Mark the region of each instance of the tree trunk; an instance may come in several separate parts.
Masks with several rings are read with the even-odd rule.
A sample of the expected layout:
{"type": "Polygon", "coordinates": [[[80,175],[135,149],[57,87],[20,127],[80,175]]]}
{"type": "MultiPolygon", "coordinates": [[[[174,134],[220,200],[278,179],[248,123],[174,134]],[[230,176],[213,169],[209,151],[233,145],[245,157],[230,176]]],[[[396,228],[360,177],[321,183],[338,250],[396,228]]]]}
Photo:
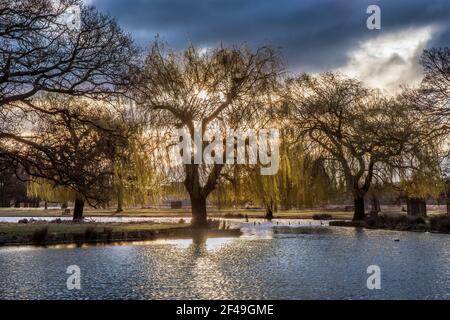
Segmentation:
{"type": "Polygon", "coordinates": [[[214,164],[214,166],[208,177],[206,184],[202,187],[200,183],[199,165],[195,164],[185,165],[186,178],[185,179],[184,184],[190,196],[192,211],[192,219],[191,226],[194,228],[208,228],[206,200],[209,194],[214,191],[217,186],[217,182],[220,176],[221,171],[224,165],[222,164],[214,164]]]}
{"type": "Polygon", "coordinates": [[[353,221],[360,221],[365,219],[365,211],[364,194],[357,193],[354,197],[354,212],[353,221]]]}
{"type": "Polygon", "coordinates": [[[192,218],[191,226],[194,228],[206,228],[208,225],[207,220],[206,201],[206,197],[192,197],[191,195],[192,218]]]}
{"type": "Polygon", "coordinates": [[[380,202],[378,198],[374,195],[373,195],[371,199],[371,215],[375,216],[378,215],[379,212],[381,212],[380,202]]]}
{"type": "Polygon", "coordinates": [[[44,209],[47,210],[48,210],[48,203],[46,200],[44,203],[44,209]]]}
{"type": "Polygon", "coordinates": [[[73,215],[73,221],[75,222],[79,222],[83,220],[83,214],[84,206],[85,202],[84,199],[77,197],[75,201],[75,203],[73,215]]]}
{"type": "Polygon", "coordinates": [[[120,213],[123,212],[123,190],[121,186],[117,189],[118,194],[117,195],[117,206],[116,213],[120,213]]]}
{"type": "Polygon", "coordinates": [[[446,190],[445,194],[447,210],[447,215],[450,215],[450,181],[446,181],[446,190]]]}
{"type": "Polygon", "coordinates": [[[447,210],[447,215],[450,215],[450,198],[448,195],[446,200],[447,210]]]}
{"type": "Polygon", "coordinates": [[[274,217],[273,215],[273,211],[272,206],[270,206],[266,208],[266,210],[265,219],[269,221],[272,221],[274,217]]]}
{"type": "Polygon", "coordinates": [[[412,216],[420,216],[425,217],[427,216],[426,201],[425,199],[415,198],[408,198],[407,201],[407,215],[412,216]]]}

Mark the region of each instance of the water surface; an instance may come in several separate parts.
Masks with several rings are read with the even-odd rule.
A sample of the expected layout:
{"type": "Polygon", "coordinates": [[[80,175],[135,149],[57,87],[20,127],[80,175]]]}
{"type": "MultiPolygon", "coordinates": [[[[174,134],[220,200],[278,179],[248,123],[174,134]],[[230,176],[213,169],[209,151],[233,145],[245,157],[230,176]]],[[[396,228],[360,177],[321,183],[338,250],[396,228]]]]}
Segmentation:
{"type": "Polygon", "coordinates": [[[319,222],[299,220],[286,220],[269,223],[254,221],[247,223],[229,219],[229,223],[243,227],[244,234],[241,238],[219,239],[165,240],[116,246],[76,247],[61,246],[48,248],[24,247],[0,247],[0,299],[387,299],[448,299],[450,295],[450,235],[364,230],[320,226],[319,222]],[[78,265],[81,269],[82,291],[68,291],[66,285],[67,276],[66,270],[69,265],[78,265]],[[381,267],[382,289],[373,291],[366,289],[367,269],[371,264],[381,267]],[[305,226],[307,232],[274,233],[272,228],[279,226],[295,227],[305,226]],[[318,229],[329,228],[328,232],[310,233],[310,225],[318,229]]]}

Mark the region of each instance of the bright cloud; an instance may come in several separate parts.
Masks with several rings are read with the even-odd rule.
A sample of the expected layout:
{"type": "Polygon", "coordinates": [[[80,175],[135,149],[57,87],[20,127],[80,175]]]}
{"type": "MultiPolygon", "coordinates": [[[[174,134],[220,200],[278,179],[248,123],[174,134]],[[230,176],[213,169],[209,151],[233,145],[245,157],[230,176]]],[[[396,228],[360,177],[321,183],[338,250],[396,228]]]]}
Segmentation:
{"type": "Polygon", "coordinates": [[[417,85],[421,80],[423,75],[419,60],[420,56],[435,32],[436,28],[428,26],[419,28],[412,28],[393,33],[378,36],[378,37],[361,42],[359,46],[349,51],[349,61],[345,66],[338,68],[338,71],[360,79],[368,86],[381,89],[394,94],[401,86],[408,85],[417,85]]]}

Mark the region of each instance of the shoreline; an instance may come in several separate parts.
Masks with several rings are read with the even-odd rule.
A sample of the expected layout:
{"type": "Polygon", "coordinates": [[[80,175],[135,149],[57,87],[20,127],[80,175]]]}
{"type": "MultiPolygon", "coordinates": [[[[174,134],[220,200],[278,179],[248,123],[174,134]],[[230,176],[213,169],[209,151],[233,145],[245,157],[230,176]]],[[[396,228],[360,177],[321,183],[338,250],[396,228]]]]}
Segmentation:
{"type": "Polygon", "coordinates": [[[212,227],[207,229],[194,229],[186,224],[182,225],[176,224],[169,225],[147,224],[143,223],[139,224],[112,224],[104,223],[94,224],[90,223],[78,224],[56,224],[52,223],[23,225],[14,223],[4,223],[0,225],[0,247],[27,246],[75,245],[80,246],[88,244],[93,245],[150,241],[162,239],[168,240],[179,239],[189,239],[200,240],[209,238],[238,237],[243,234],[240,229],[221,229],[212,227]],[[76,229],[78,231],[70,231],[76,229]]]}
{"type": "MultiPolygon", "coordinates": [[[[202,230],[194,229],[184,220],[191,217],[157,216],[135,216],[127,214],[94,216],[86,215],[85,219],[93,219],[80,223],[74,223],[70,220],[61,220],[61,216],[42,216],[29,217],[32,221],[25,219],[25,223],[9,222],[0,222],[0,246],[41,246],[62,245],[107,244],[148,241],[163,239],[199,239],[225,237],[238,237],[243,234],[240,229],[230,229],[229,225],[223,220],[213,220],[220,218],[229,220],[258,219],[263,219],[263,217],[243,217],[239,214],[224,216],[211,215],[210,228],[202,230]],[[179,222],[132,221],[126,222],[105,222],[95,221],[95,218],[121,218],[160,218],[179,219],[179,222]],[[51,221],[43,221],[39,218],[56,219],[51,221]]],[[[354,222],[348,219],[338,219],[330,213],[320,215],[316,215],[317,221],[328,222],[329,227],[361,228],[371,230],[386,230],[390,231],[450,234],[450,217],[441,215],[434,215],[426,218],[392,214],[384,214],[374,218],[369,217],[364,221],[354,222]]],[[[281,217],[275,216],[273,220],[311,220],[311,216],[296,216],[292,218],[286,215],[281,217]]]]}
{"type": "Polygon", "coordinates": [[[441,216],[425,217],[393,216],[386,218],[381,217],[376,219],[372,218],[368,218],[365,220],[359,221],[337,220],[329,221],[329,227],[358,228],[370,230],[383,230],[403,232],[428,233],[450,235],[450,217],[445,215],[439,215],[441,216]]]}

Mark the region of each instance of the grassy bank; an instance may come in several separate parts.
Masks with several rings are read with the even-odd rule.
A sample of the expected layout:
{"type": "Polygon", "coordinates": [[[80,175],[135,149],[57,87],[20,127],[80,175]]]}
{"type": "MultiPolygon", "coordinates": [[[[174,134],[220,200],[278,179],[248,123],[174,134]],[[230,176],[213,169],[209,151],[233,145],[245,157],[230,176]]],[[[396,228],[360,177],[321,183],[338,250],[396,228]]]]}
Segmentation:
{"type": "MultiPolygon", "coordinates": [[[[30,223],[26,224],[12,223],[0,223],[0,245],[44,245],[73,243],[77,244],[92,243],[107,243],[133,241],[142,241],[166,238],[191,238],[197,235],[198,231],[191,228],[189,224],[184,223],[170,224],[142,223],[130,223],[126,224],[120,223],[56,223],[30,223]]],[[[240,231],[236,230],[220,229],[216,227],[202,232],[203,235],[209,237],[219,237],[236,236],[240,235],[240,231]]]]}
{"type": "Polygon", "coordinates": [[[446,233],[450,233],[450,217],[446,215],[432,215],[428,217],[420,217],[408,216],[404,214],[381,214],[376,217],[369,217],[362,221],[352,222],[354,221],[334,221],[330,222],[330,226],[351,227],[358,227],[372,229],[379,229],[403,231],[429,232],[446,233]]]}

